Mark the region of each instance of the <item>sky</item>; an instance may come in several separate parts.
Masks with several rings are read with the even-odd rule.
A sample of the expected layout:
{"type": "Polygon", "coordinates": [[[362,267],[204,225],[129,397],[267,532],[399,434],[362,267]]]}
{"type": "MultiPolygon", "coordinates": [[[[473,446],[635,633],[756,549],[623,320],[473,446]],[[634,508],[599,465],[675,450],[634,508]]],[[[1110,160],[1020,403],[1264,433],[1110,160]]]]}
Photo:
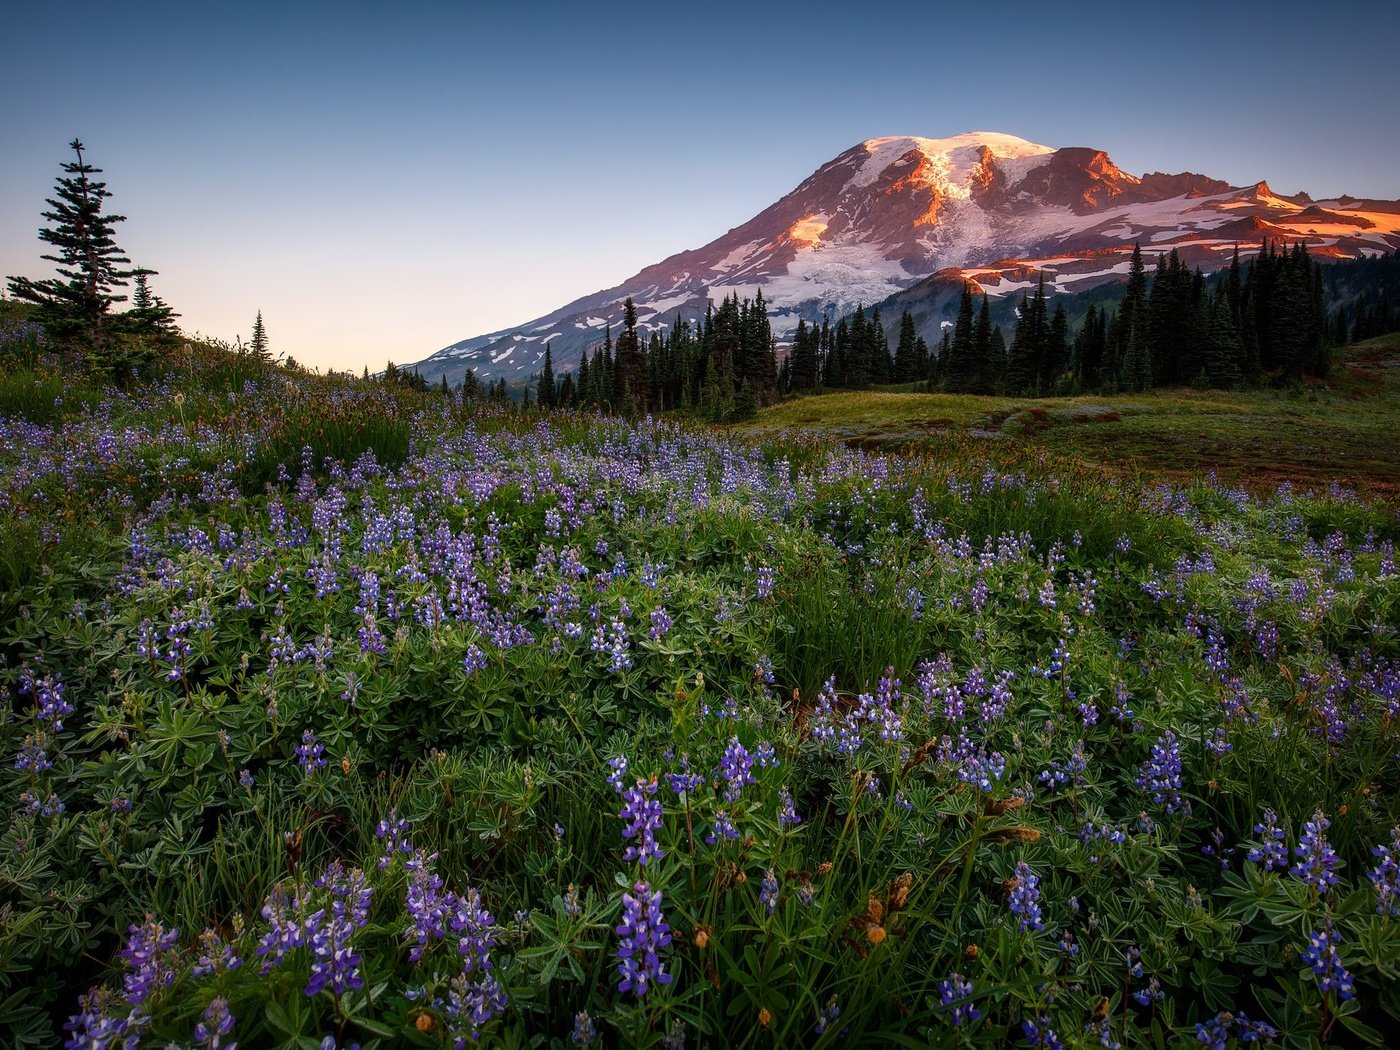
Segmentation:
{"type": "Polygon", "coordinates": [[[461,339],[523,323],[740,225],[850,146],[870,137],[998,130],[1051,146],[1097,146],[1128,172],[1193,170],[1243,186],[1266,178],[1277,192],[1400,198],[1400,70],[1390,42],[1400,38],[1400,4],[1334,6],[1274,2],[1025,4],[762,2],[698,4],[490,2],[382,4],[296,2],[91,4],[12,4],[0,20],[10,44],[0,65],[0,275],[51,276],[36,230],[74,136],[107,179],[120,245],[137,264],[159,271],[151,286],[179,312],[185,331],[245,342],[261,310],[273,350],[324,370],[413,362],[461,339]]]}

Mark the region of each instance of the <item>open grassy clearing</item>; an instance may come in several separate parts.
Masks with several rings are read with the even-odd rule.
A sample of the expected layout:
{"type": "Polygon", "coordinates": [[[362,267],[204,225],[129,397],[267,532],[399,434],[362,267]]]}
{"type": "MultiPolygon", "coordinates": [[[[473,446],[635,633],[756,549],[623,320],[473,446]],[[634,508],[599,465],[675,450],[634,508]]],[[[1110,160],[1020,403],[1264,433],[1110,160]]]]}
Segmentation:
{"type": "Polygon", "coordinates": [[[807,430],[865,448],[910,451],[974,442],[1005,446],[1005,456],[1047,451],[1120,474],[1157,475],[1183,480],[1213,472],[1224,480],[1262,491],[1287,481],[1311,486],[1334,481],[1381,494],[1400,493],[1400,337],[1390,335],[1347,349],[1330,380],[1295,391],[1155,391],[1138,394],[1026,399],[879,391],[829,394],[795,399],[766,410],[736,430],[763,438],[807,430]]]}

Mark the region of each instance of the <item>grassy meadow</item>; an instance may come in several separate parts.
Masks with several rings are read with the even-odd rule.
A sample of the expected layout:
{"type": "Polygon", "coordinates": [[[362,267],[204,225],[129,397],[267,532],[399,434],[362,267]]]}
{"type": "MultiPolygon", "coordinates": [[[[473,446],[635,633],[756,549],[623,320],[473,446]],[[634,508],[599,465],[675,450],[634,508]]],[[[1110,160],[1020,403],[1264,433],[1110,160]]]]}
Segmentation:
{"type": "Polygon", "coordinates": [[[1342,350],[1332,378],[1287,391],[1166,390],[1124,395],[1026,399],[920,393],[908,387],[862,393],[843,392],[793,399],[766,410],[738,429],[761,438],[805,429],[864,448],[911,452],[972,443],[1001,443],[1017,451],[1048,452],[1122,475],[1188,481],[1208,473],[1262,492],[1285,482],[1322,486],[1335,482],[1391,497],[1400,491],[1400,444],[1394,437],[1400,424],[1400,337],[1391,334],[1342,350]]]}
{"type": "Polygon", "coordinates": [[[1361,348],[1333,383],[1294,395],[1192,393],[1020,402],[881,392],[792,400],[739,429],[535,412],[286,371],[193,347],[156,383],[119,391],[64,378],[28,336],[11,334],[0,411],[0,1044],[165,1047],[968,1046],[1123,1047],[1382,1045],[1400,1022],[1400,584],[1396,569],[1394,344],[1361,348]]]}

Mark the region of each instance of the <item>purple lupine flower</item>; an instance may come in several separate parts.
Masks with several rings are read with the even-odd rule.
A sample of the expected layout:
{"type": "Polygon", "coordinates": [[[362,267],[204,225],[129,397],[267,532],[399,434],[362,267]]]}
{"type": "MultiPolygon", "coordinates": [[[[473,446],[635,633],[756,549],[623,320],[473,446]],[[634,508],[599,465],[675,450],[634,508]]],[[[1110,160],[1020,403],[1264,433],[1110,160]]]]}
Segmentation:
{"type": "Polygon", "coordinates": [[[397,854],[411,856],[414,851],[408,837],[410,825],[407,820],[398,818],[395,810],[391,810],[389,814],[378,822],[375,832],[375,838],[384,840],[382,846],[382,853],[377,862],[377,867],[381,870],[387,868],[397,854]]]}
{"type": "Polygon", "coordinates": [[[418,850],[404,865],[411,874],[405,896],[405,909],[411,921],[406,931],[415,942],[410,951],[410,961],[418,963],[433,941],[446,937],[448,917],[456,908],[456,895],[445,891],[443,879],[432,868],[438,854],[427,855],[418,850]]]}
{"type": "Polygon", "coordinates": [[[1270,808],[1265,808],[1262,823],[1254,825],[1254,832],[1261,836],[1261,845],[1247,852],[1247,858],[1250,862],[1263,865],[1266,870],[1284,870],[1287,866],[1287,849],[1284,843],[1285,833],[1277,824],[1277,814],[1270,808]]]}
{"type": "Polygon", "coordinates": [[[1232,1035],[1243,1045],[1264,1041],[1272,1041],[1278,1037],[1278,1030],[1265,1022],[1252,1020],[1242,1011],[1233,1012],[1223,1011],[1213,1018],[1196,1024],[1196,1039],[1198,1043],[1214,1050],[1225,1050],[1232,1035]]]}
{"type": "Polygon", "coordinates": [[[469,1043],[474,1044],[479,1038],[482,1027],[504,1011],[509,999],[494,975],[488,973],[478,981],[471,981],[464,971],[455,976],[449,983],[446,993],[435,998],[431,1004],[442,1018],[444,1031],[454,1048],[464,1049],[469,1043]]]}
{"type": "Polygon", "coordinates": [[[771,596],[774,588],[775,580],[775,574],[773,569],[764,566],[757,571],[756,582],[756,590],[758,599],[765,600],[771,596]]]}
{"type": "Polygon", "coordinates": [[[24,772],[38,773],[52,768],[53,764],[40,737],[32,734],[25,737],[16,758],[14,767],[17,771],[24,772]]]}
{"type": "Polygon", "coordinates": [[[625,825],[622,833],[624,838],[637,841],[628,845],[623,852],[623,860],[635,861],[643,868],[651,859],[660,859],[664,854],[657,844],[655,834],[662,827],[663,808],[661,802],[654,798],[658,788],[657,781],[637,778],[635,786],[623,790],[623,805],[619,815],[625,825]]]}
{"type": "Polygon", "coordinates": [[[780,805],[778,819],[779,825],[783,827],[792,826],[801,823],[801,818],[796,811],[794,799],[785,786],[784,788],[780,789],[779,796],[780,805]]]}
{"type": "Polygon", "coordinates": [[[1100,1046],[1108,1050],[1121,1050],[1122,1043],[1113,1038],[1112,1023],[1107,1017],[1096,1021],[1085,1022],[1085,1031],[1089,1036],[1097,1038],[1100,1046]]]}
{"type": "Polygon", "coordinates": [[[675,1017],[666,1035],[662,1037],[661,1044],[663,1050],[685,1050],[686,1025],[683,1019],[675,1017]]]}
{"type": "Polygon", "coordinates": [[[313,885],[328,895],[329,905],[312,914],[305,921],[305,944],[312,952],[312,966],[305,994],[311,998],[328,986],[336,998],[364,986],[360,970],[361,957],[350,945],[352,936],[366,925],[373,892],[361,870],[355,868],[347,872],[338,860],[332,862],[313,885]]]}
{"type": "Polygon", "coordinates": [[[230,1035],[235,1025],[235,1019],[229,1008],[228,1000],[220,996],[212,999],[202,1016],[194,1031],[194,1039],[208,1050],[235,1050],[237,1044],[224,1041],[224,1037],[230,1035]]]}
{"type": "Polygon", "coordinates": [[[985,792],[991,792],[994,788],[995,783],[1001,779],[1005,772],[1006,765],[1004,756],[999,752],[992,752],[988,754],[972,753],[967,756],[958,770],[959,777],[965,782],[975,786],[985,792]]]}
{"type": "Polygon", "coordinates": [[[73,705],[66,700],[64,683],[58,673],[35,677],[26,671],[19,676],[18,695],[31,695],[37,706],[36,716],[40,721],[47,722],[54,733],[63,732],[63,718],[74,711],[73,705]]]}
{"type": "Polygon", "coordinates": [[[1319,808],[1304,826],[1304,833],[1294,851],[1297,859],[1290,872],[1320,893],[1325,894],[1337,881],[1335,870],[1340,864],[1339,858],[1327,839],[1326,831],[1330,823],[1319,808]]]}
{"type": "Polygon", "coordinates": [[[263,959],[262,972],[267,973],[282,962],[288,953],[304,944],[304,928],[300,914],[303,902],[298,893],[288,897],[283,886],[274,886],[261,909],[262,918],[269,923],[269,929],[261,939],[254,954],[263,959]]]}
{"type": "Polygon", "coordinates": [[[767,686],[774,684],[775,678],[771,658],[765,655],[758,659],[753,669],[753,677],[767,686]]]}
{"type": "Polygon", "coordinates": [[[138,1050],[141,1029],[151,1020],[142,1007],[131,1008],[124,1001],[120,1008],[125,1012],[112,1013],[117,998],[109,989],[94,988],[79,998],[79,1013],[70,1017],[63,1028],[72,1034],[64,1045],[69,1050],[138,1050]]]}
{"type": "Polygon", "coordinates": [[[650,623],[649,636],[651,640],[656,641],[664,637],[669,631],[673,625],[673,621],[664,606],[659,606],[651,612],[649,617],[650,623]]]}
{"type": "Polygon", "coordinates": [[[1049,1050],[1062,1050],[1063,1043],[1049,1024],[1049,1018],[1042,1016],[1033,1021],[1028,1019],[1022,1022],[1022,1034],[1031,1047],[1042,1048],[1049,1050]]]}
{"type": "Polygon", "coordinates": [[[825,1005],[816,1011],[816,1022],[814,1028],[814,1034],[821,1037],[840,1017],[841,1011],[834,993],[828,1000],[825,1005]]]}
{"type": "Polygon", "coordinates": [[[233,945],[223,939],[219,933],[212,929],[203,930],[196,941],[199,953],[191,972],[194,977],[201,978],[217,974],[223,974],[235,971],[242,965],[242,961],[238,956],[233,945]]]}
{"type": "Polygon", "coordinates": [[[658,952],[671,943],[670,929],[661,912],[662,890],[652,890],[647,881],[638,881],[633,887],[633,893],[623,893],[622,921],[614,930],[621,940],[617,953],[620,992],[632,991],[639,999],[645,997],[653,984],[665,985],[672,981],[672,976],[666,973],[658,952]]]}
{"type": "Polygon", "coordinates": [[[1044,930],[1043,916],[1040,904],[1039,880],[1025,860],[1017,863],[1008,901],[1009,910],[1019,918],[1021,931],[1044,930]]]}
{"type": "Polygon", "coordinates": [[[738,839],[739,833],[729,813],[723,809],[716,812],[711,833],[705,836],[705,842],[712,845],[722,839],[729,840],[738,839]]]}
{"type": "Polygon", "coordinates": [[[1391,844],[1375,846],[1371,852],[1377,859],[1377,864],[1367,875],[1377,893],[1376,913],[1393,917],[1400,916],[1400,825],[1392,830],[1391,844]]]}
{"type": "Polygon", "coordinates": [[[723,754],[720,765],[716,771],[717,775],[725,781],[724,798],[731,802],[738,800],[745,786],[757,782],[751,773],[756,760],[745,748],[737,737],[732,737],[723,754]]]}
{"type": "Polygon", "coordinates": [[[666,773],[666,779],[670,790],[677,795],[692,795],[704,785],[705,779],[702,774],[692,772],[690,760],[688,753],[683,753],[679,760],[680,772],[666,773]]]}
{"type": "Polygon", "coordinates": [[[472,642],[468,646],[462,662],[462,666],[465,673],[470,675],[487,668],[488,662],[486,655],[476,643],[472,642]]]}
{"type": "Polygon", "coordinates": [[[1190,814],[1191,803],[1182,796],[1182,767],[1180,747],[1174,732],[1168,729],[1153,746],[1148,760],[1142,766],[1139,778],[1135,782],[1136,786],[1149,793],[1156,804],[1164,806],[1168,814],[1179,813],[1190,814]]]}
{"type": "Polygon", "coordinates": [[[1210,843],[1201,847],[1201,852],[1204,856],[1217,858],[1221,870],[1229,870],[1230,862],[1229,858],[1236,852],[1235,847],[1225,847],[1224,842],[1224,833],[1222,829],[1217,827],[1212,834],[1210,843]]]}
{"type": "Polygon", "coordinates": [[[972,982],[959,973],[955,973],[940,983],[940,1005],[946,1008],[944,1013],[952,1022],[955,1027],[961,1027],[964,1023],[979,1020],[983,1015],[970,1001],[974,989],[972,982]]]}
{"type": "Polygon", "coordinates": [[[1165,994],[1157,977],[1149,978],[1148,986],[1132,993],[1132,998],[1140,1005],[1145,1007],[1164,998],[1165,994]]]}
{"type": "Polygon", "coordinates": [[[308,778],[313,777],[317,769],[323,768],[328,764],[324,756],[325,748],[318,741],[316,734],[309,728],[304,731],[301,744],[296,747],[295,752],[299,764],[308,778]]]}
{"type": "Polygon", "coordinates": [[[449,925],[458,937],[457,952],[464,958],[463,969],[465,973],[488,972],[494,967],[489,952],[497,942],[497,932],[492,915],[483,908],[479,891],[470,887],[456,899],[456,906],[449,920],[449,925]]]}
{"type": "Polygon", "coordinates": [[[127,1001],[134,1006],[143,1002],[156,990],[170,986],[174,980],[174,967],[167,954],[175,947],[180,931],[173,929],[168,931],[150,915],[141,926],[130,925],[128,941],[119,955],[131,971],[123,976],[123,988],[127,1001]]]}
{"type": "Polygon", "coordinates": [[[589,1014],[584,1010],[575,1015],[573,1028],[570,1034],[570,1040],[576,1046],[584,1047],[592,1043],[597,1037],[597,1029],[589,1014]]]}
{"type": "Polygon", "coordinates": [[[1340,937],[1329,919],[1321,930],[1316,930],[1310,935],[1308,944],[1300,953],[1303,962],[1312,969],[1320,989],[1325,995],[1335,991],[1340,1002],[1353,999],[1355,991],[1353,979],[1341,961],[1337,949],[1340,937]]]}
{"type": "Polygon", "coordinates": [[[768,915],[773,915],[777,906],[780,889],[780,883],[773,869],[768,868],[761,883],[759,898],[761,904],[766,908],[768,915]]]}
{"type": "Polygon", "coordinates": [[[607,779],[608,785],[619,794],[623,792],[623,780],[626,774],[629,763],[625,755],[620,755],[608,761],[611,771],[607,779]]]}

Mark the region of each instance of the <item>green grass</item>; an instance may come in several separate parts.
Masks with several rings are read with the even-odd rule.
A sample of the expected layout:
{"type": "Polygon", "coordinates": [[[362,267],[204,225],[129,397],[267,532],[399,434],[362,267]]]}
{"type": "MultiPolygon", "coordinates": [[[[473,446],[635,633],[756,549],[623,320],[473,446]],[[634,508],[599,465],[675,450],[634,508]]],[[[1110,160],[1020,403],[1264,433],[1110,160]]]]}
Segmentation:
{"type": "Polygon", "coordinates": [[[1347,349],[1328,380],[1294,390],[1207,391],[1167,390],[1136,394],[1033,399],[879,391],[834,393],[793,399],[765,410],[734,430],[764,438],[806,430],[868,449],[939,450],[980,443],[999,458],[1047,452],[1117,474],[1156,475],[1184,481],[1213,471],[1222,479],[1260,490],[1288,481],[1311,486],[1332,481],[1388,495],[1400,491],[1400,445],[1393,437],[1400,422],[1400,335],[1390,335],[1347,349]]]}

